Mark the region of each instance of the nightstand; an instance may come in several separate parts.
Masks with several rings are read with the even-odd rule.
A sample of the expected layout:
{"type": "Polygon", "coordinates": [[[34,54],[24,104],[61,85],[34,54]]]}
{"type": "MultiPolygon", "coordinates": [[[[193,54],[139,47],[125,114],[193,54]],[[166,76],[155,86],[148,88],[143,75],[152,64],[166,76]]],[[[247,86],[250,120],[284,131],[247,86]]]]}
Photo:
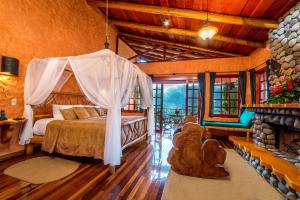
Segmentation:
{"type": "Polygon", "coordinates": [[[24,145],[19,145],[19,137],[25,124],[27,120],[23,119],[19,120],[8,120],[0,121],[0,161],[24,154],[25,150],[24,145]]]}
{"type": "Polygon", "coordinates": [[[18,135],[21,132],[23,127],[26,122],[26,119],[18,120],[10,120],[10,119],[8,120],[0,121],[0,142],[1,144],[5,144],[9,142],[12,138],[12,135],[14,131],[18,131],[18,135]],[[13,130],[16,129],[18,130],[13,130]]]}

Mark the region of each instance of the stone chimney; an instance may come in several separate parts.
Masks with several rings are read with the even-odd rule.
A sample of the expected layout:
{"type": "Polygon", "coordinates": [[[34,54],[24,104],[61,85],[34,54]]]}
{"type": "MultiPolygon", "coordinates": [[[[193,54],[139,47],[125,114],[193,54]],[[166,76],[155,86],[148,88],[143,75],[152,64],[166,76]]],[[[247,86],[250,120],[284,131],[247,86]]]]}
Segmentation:
{"type": "MultiPolygon", "coordinates": [[[[281,64],[281,75],[285,75],[292,76],[293,80],[300,79],[300,3],[293,8],[284,16],[279,20],[279,28],[272,30],[270,30],[269,34],[269,38],[271,54],[272,58],[280,64],[281,64]]],[[[270,82],[271,87],[276,82],[276,78],[274,82],[270,82]]]]}

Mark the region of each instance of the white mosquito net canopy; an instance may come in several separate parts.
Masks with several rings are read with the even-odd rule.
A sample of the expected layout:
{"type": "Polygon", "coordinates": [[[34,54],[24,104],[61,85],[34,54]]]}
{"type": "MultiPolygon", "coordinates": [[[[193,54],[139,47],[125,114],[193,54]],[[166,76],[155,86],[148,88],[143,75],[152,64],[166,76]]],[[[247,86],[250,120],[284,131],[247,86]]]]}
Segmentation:
{"type": "MultiPolygon", "coordinates": [[[[61,88],[62,82],[60,81],[63,76],[63,73],[68,63],[73,72],[80,88],[86,97],[95,105],[108,109],[106,121],[106,127],[104,153],[104,164],[119,165],[122,152],[121,149],[121,109],[127,105],[136,85],[140,86],[142,98],[142,108],[150,108],[148,114],[148,131],[150,135],[154,130],[154,117],[152,105],[152,79],[130,61],[117,55],[108,49],[104,49],[94,53],[76,56],[41,59],[34,59],[29,62],[26,73],[24,91],[24,98],[25,102],[24,115],[28,120],[20,138],[20,144],[28,144],[33,135],[33,113],[31,105],[38,105],[44,103],[54,89],[61,88]]],[[[66,81],[66,78],[63,78],[63,85],[66,81]]]]}

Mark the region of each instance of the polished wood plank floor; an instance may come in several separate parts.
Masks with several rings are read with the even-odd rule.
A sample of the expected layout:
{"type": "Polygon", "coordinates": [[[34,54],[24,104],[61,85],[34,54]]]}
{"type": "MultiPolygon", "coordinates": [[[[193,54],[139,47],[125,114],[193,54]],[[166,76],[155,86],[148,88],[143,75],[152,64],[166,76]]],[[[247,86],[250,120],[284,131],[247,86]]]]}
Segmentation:
{"type": "MultiPolygon", "coordinates": [[[[26,156],[20,156],[10,160],[4,161],[0,163],[0,199],[43,199],[47,200],[83,199],[101,200],[110,199],[160,199],[162,194],[163,188],[170,168],[167,159],[168,153],[172,146],[172,135],[167,133],[162,137],[158,134],[152,138],[151,143],[143,142],[135,145],[129,148],[124,152],[123,163],[117,170],[115,175],[110,175],[108,167],[104,166],[102,162],[87,158],[87,159],[71,157],[66,158],[75,160],[74,159],[82,163],[77,171],[65,178],[57,181],[45,184],[37,185],[32,184],[7,176],[3,174],[4,169],[13,164],[26,159],[26,156]]],[[[226,140],[220,140],[220,144],[226,148],[232,148],[231,143],[226,140]]],[[[45,155],[44,153],[39,152],[30,157],[45,155]]]]}

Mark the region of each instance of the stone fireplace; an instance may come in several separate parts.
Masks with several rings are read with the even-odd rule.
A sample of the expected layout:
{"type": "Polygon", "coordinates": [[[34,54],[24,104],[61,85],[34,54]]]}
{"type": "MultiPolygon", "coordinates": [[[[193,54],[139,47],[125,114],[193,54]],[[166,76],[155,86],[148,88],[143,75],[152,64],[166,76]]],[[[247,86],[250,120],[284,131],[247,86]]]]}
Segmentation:
{"type": "MultiPolygon", "coordinates": [[[[283,104],[276,106],[272,107],[267,105],[261,105],[261,107],[256,107],[254,105],[248,109],[255,112],[253,130],[253,139],[254,143],[258,145],[276,153],[285,159],[293,163],[299,163],[300,161],[300,108],[299,104],[283,104]],[[294,159],[299,159],[293,161],[294,159]]],[[[296,166],[300,167],[299,164],[296,166]]]]}

